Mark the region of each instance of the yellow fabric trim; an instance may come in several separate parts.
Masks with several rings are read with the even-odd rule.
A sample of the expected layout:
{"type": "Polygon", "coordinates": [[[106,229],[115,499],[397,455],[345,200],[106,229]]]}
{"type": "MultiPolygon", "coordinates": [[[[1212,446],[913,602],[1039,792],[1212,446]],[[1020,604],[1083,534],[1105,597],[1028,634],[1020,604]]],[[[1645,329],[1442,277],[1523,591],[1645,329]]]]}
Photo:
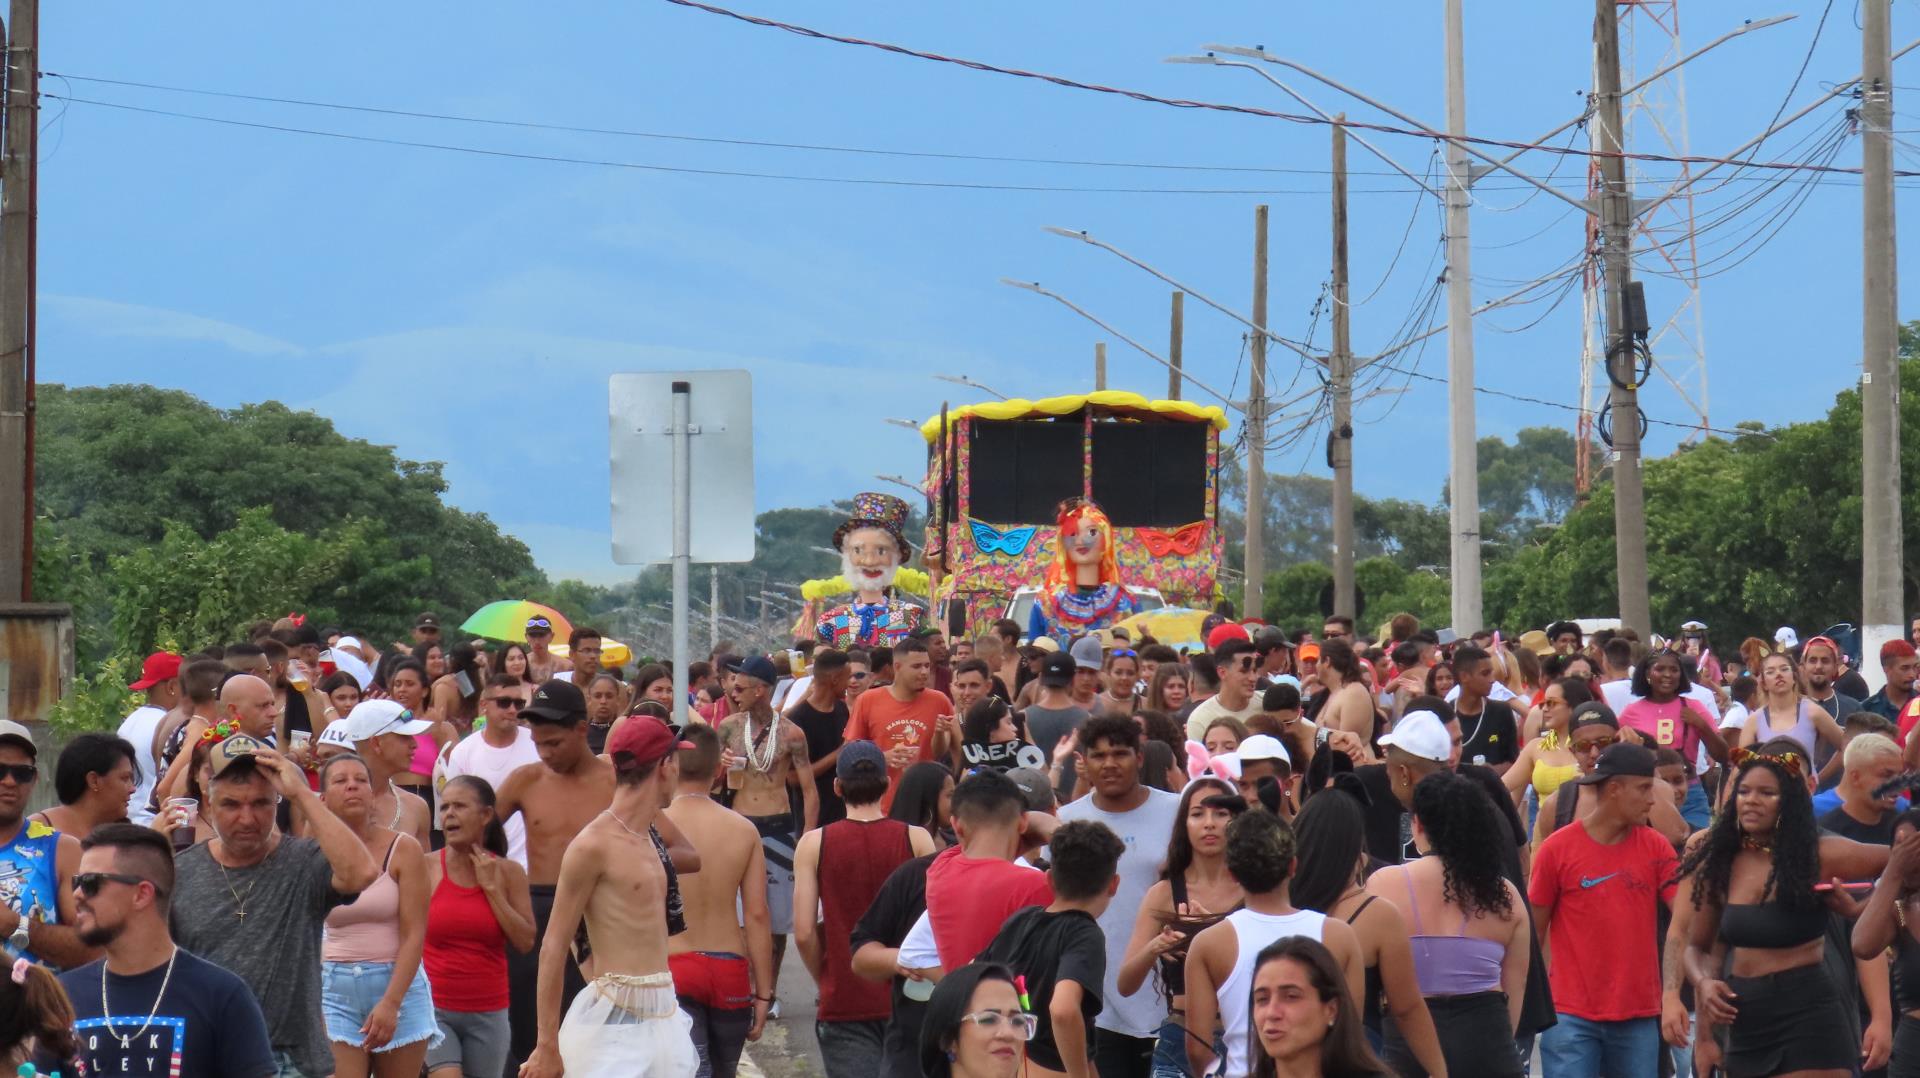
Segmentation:
{"type": "MultiPolygon", "coordinates": [[[[1226,431],[1229,422],[1224,410],[1216,406],[1201,406],[1189,401],[1149,400],[1137,393],[1109,390],[1088,394],[1051,397],[1038,400],[1017,399],[964,405],[948,410],[949,422],[968,417],[996,420],[1010,420],[1042,415],[1066,415],[1091,406],[1126,411],[1152,412],[1167,417],[1197,422],[1211,422],[1217,430],[1226,431]]],[[[928,419],[922,427],[923,437],[931,444],[940,436],[940,417],[936,415],[928,419]]]]}
{"type": "MultiPolygon", "coordinates": [[[[806,581],[801,586],[802,597],[810,602],[850,593],[852,589],[841,574],[827,579],[806,581]]],[[[930,580],[927,573],[909,568],[903,567],[897,570],[894,583],[899,590],[908,594],[923,597],[928,595],[930,588],[930,580]]]]}

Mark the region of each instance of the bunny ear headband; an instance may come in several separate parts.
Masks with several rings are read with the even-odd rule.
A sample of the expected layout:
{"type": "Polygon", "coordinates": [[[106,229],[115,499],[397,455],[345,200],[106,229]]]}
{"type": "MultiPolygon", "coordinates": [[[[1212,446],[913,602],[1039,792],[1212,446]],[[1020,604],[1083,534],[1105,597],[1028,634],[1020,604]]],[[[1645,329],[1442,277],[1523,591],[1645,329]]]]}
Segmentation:
{"type": "Polygon", "coordinates": [[[1188,764],[1187,772],[1190,777],[1189,785],[1202,778],[1212,778],[1224,781],[1236,787],[1241,772],[1240,761],[1237,754],[1230,752],[1212,756],[1201,742],[1188,740],[1185,745],[1188,764]]]}

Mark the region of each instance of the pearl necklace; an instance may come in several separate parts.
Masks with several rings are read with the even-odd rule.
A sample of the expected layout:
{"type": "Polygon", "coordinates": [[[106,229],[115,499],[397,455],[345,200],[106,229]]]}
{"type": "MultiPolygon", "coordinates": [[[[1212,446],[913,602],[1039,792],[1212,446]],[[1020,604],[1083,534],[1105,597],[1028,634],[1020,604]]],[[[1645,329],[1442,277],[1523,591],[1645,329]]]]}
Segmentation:
{"type": "Polygon", "coordinates": [[[108,999],[108,984],[107,961],[102,959],[101,997],[102,1001],[102,1021],[109,1036],[117,1039],[123,1049],[131,1048],[131,1042],[143,1035],[151,1025],[164,998],[179,952],[177,945],[172,949],[162,982],[146,1020],[134,1034],[121,1034],[114,1029],[111,1020],[111,1009],[108,999]]]}
{"type": "Polygon", "coordinates": [[[753,730],[753,715],[749,712],[744,716],[743,731],[745,742],[745,755],[750,768],[761,773],[770,773],[778,753],[779,741],[777,734],[780,717],[776,712],[764,732],[763,744],[756,745],[753,730]]]}

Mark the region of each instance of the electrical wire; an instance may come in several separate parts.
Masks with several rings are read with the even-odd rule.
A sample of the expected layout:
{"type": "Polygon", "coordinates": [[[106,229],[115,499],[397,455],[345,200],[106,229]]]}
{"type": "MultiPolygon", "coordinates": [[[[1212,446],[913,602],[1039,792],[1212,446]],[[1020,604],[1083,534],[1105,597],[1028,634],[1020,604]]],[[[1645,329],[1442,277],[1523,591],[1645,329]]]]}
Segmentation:
{"type": "MultiPolygon", "coordinates": [[[[1065,88],[1094,92],[1167,107],[1238,114],[1314,126],[1330,126],[1334,121],[1317,116],[1289,113],[1253,106],[1165,97],[1134,89],[1089,83],[1059,75],[1007,67],[976,60],[954,57],[894,44],[830,33],[801,25],[738,12],[697,0],[664,0],[662,2],[812,39],[876,50],[902,56],[957,66],[973,71],[1038,81],[1065,88]]],[[[1353,129],[1510,150],[1537,151],[1565,156],[1686,164],[1736,165],[1755,169],[1785,170],[1803,167],[1792,162],[1741,160],[1732,162],[1710,156],[1594,151],[1539,143],[1466,135],[1348,119],[1341,125],[1353,129]]],[[[1829,167],[1831,171],[1859,176],[1861,169],[1829,167]]]]}

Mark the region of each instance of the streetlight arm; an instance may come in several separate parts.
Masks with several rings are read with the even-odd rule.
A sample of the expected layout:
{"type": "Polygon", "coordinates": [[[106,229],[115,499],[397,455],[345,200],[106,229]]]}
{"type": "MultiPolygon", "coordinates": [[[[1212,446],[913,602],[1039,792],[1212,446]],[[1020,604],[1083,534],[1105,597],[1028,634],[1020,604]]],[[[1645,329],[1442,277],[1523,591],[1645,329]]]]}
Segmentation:
{"type": "Polygon", "coordinates": [[[1138,351],[1178,374],[1185,380],[1219,400],[1228,408],[1244,413],[1245,409],[1180,368],[1174,367],[1170,362],[1137,341],[1065,298],[1042,287],[1037,283],[1019,281],[1002,277],[999,282],[1005,285],[1030,291],[1058,302],[1120,339],[1138,351]]]}

